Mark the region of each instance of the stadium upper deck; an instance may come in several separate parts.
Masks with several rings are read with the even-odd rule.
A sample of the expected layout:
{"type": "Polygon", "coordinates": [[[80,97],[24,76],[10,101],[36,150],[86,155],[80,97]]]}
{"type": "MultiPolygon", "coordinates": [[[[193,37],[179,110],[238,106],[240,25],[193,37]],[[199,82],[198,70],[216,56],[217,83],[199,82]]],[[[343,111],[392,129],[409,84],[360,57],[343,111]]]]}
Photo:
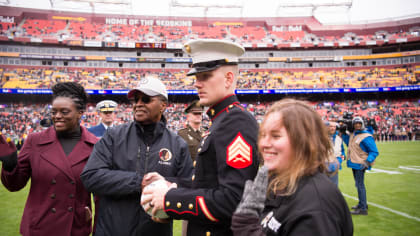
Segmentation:
{"type": "Polygon", "coordinates": [[[11,41],[27,43],[35,43],[58,44],[72,46],[98,47],[141,48],[156,48],[179,49],[184,41],[196,38],[214,38],[230,40],[237,42],[248,48],[309,48],[367,46],[397,44],[420,41],[420,18],[416,18],[394,22],[388,22],[359,25],[343,25],[327,26],[323,25],[313,17],[240,18],[201,18],[179,17],[162,17],[92,14],[69,12],[59,12],[20,8],[0,7],[0,41],[11,41]]]}

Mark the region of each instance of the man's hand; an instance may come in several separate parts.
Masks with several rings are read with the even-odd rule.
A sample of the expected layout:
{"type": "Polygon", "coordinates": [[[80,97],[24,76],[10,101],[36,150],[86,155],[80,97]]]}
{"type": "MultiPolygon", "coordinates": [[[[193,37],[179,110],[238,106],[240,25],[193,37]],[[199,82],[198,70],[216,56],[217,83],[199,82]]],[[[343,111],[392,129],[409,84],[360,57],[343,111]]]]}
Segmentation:
{"type": "Polygon", "coordinates": [[[371,163],[370,163],[367,161],[364,162],[360,165],[364,166],[362,168],[362,170],[366,170],[370,168],[371,167],[371,163]]]}
{"type": "Polygon", "coordinates": [[[143,190],[144,188],[144,187],[155,181],[160,180],[165,180],[163,176],[162,176],[156,172],[151,172],[144,175],[142,182],[141,187],[143,190]]]}
{"type": "Polygon", "coordinates": [[[155,217],[158,210],[164,210],[164,201],[166,193],[172,188],[176,188],[177,184],[166,181],[162,176],[155,172],[153,172],[145,175],[142,182],[142,190],[143,188],[142,196],[141,205],[143,205],[146,212],[148,212],[152,207],[152,220],[159,223],[169,223],[171,219],[163,219],[155,217]],[[146,188],[146,186],[153,182],[159,180],[163,181],[167,184],[162,184],[154,186],[151,188],[146,188]]]}

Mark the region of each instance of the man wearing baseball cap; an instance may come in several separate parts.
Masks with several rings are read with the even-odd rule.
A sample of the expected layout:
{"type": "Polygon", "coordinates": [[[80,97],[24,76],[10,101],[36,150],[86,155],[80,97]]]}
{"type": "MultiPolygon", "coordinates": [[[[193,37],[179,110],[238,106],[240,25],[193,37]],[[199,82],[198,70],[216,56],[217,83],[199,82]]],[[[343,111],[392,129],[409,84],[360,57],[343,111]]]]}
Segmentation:
{"type": "Polygon", "coordinates": [[[172,222],[165,224],[155,223],[140,204],[141,188],[143,177],[146,173],[153,172],[158,173],[169,182],[177,183],[190,179],[193,171],[192,161],[185,141],[166,127],[166,120],[163,114],[168,102],[168,95],[165,86],[157,77],[144,77],[136,87],[129,91],[128,98],[132,104],[134,121],[108,129],[95,147],[81,175],[82,182],[88,190],[99,196],[99,208],[97,212],[98,216],[96,223],[96,235],[172,235],[172,222]]]}
{"type": "Polygon", "coordinates": [[[113,124],[115,117],[115,112],[118,104],[114,101],[110,100],[103,100],[96,105],[96,109],[100,118],[100,124],[99,124],[88,129],[91,133],[92,133],[97,137],[102,137],[108,128],[113,126],[113,124]]]}
{"type": "MultiPolygon", "coordinates": [[[[211,107],[206,111],[212,124],[207,133],[204,134],[195,163],[195,173],[192,178],[191,186],[182,186],[174,187],[163,190],[150,192],[154,197],[152,201],[155,211],[162,209],[172,218],[188,220],[187,235],[232,235],[230,228],[232,215],[241,199],[246,180],[252,180],[256,175],[259,164],[257,150],[258,125],[254,117],[241,106],[235,94],[235,89],[239,72],[238,66],[239,58],[245,51],[243,47],[234,43],[220,40],[206,39],[190,41],[184,45],[184,51],[191,55],[193,64],[187,75],[195,75],[196,81],[194,85],[197,90],[200,104],[211,107]]],[[[145,177],[146,180],[159,177],[151,174],[145,177]]]]}

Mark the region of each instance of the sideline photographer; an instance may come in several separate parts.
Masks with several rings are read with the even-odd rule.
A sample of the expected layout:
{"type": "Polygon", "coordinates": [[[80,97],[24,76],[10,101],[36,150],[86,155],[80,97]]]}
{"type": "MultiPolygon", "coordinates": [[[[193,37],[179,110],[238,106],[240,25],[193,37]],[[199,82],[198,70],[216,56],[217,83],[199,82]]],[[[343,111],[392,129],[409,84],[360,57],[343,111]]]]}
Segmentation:
{"type": "Polygon", "coordinates": [[[371,133],[365,129],[364,122],[361,117],[354,117],[352,121],[352,127],[354,130],[354,132],[347,132],[342,134],[342,138],[348,147],[347,159],[347,166],[352,169],[355,182],[358,193],[359,202],[357,206],[352,207],[353,211],[351,213],[355,215],[368,215],[368,210],[366,194],[366,190],[364,180],[365,171],[370,169],[379,153],[377,149],[375,141],[371,133]]]}

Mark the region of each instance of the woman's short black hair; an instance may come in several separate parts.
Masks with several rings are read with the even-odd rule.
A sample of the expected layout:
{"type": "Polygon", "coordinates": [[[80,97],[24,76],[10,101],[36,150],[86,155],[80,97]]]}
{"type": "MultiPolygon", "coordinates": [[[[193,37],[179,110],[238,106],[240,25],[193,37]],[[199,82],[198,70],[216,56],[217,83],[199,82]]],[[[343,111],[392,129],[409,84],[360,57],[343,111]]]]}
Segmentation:
{"type": "Polygon", "coordinates": [[[88,96],[83,86],[75,82],[62,82],[64,83],[59,83],[55,84],[52,88],[53,96],[53,100],[54,100],[58,97],[67,97],[72,99],[76,105],[76,106],[78,110],[82,110],[84,111],[88,100],[88,96]]]}

